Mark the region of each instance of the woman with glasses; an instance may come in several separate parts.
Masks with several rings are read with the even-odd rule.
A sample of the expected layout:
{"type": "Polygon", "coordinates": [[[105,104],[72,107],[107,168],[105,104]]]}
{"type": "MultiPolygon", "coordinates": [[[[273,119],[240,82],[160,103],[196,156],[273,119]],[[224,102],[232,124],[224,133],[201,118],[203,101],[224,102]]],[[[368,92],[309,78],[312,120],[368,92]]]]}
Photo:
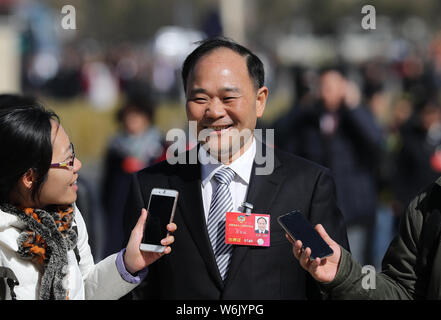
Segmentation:
{"type": "MultiPolygon", "coordinates": [[[[139,246],[147,213],[144,209],[132,233],[126,248],[95,264],[88,243],[88,237],[85,223],[75,203],[77,196],[77,181],[81,163],[75,156],[74,147],[60,123],[58,116],[36,104],[21,104],[2,106],[0,96],[0,299],[118,299],[137,286],[146,276],[147,266],[157,260],[162,254],[139,251],[139,246]]],[[[167,236],[161,243],[167,247],[163,254],[167,254],[172,250],[169,246],[174,240],[173,236],[167,236]]],[[[170,223],[167,228],[171,233],[176,229],[176,225],[170,223]]]]}

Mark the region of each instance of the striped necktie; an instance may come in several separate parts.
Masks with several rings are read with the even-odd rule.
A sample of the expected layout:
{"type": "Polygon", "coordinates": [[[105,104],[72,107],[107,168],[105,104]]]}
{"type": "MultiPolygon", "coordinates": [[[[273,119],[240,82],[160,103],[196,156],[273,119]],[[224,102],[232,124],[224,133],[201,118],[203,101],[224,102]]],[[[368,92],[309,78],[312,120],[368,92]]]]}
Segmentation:
{"type": "Polygon", "coordinates": [[[214,177],[218,183],[218,187],[212,197],[208,219],[208,233],[221,277],[224,281],[226,275],[232,250],[232,246],[225,243],[225,230],[226,212],[229,212],[233,210],[233,203],[231,194],[229,188],[230,183],[234,179],[235,173],[230,167],[224,167],[217,172],[214,177]]]}

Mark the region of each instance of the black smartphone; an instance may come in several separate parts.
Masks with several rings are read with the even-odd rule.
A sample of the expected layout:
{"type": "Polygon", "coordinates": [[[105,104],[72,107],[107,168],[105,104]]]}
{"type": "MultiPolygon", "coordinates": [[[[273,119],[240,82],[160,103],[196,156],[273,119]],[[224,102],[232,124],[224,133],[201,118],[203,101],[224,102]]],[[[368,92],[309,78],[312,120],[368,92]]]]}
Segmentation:
{"type": "Polygon", "coordinates": [[[294,240],[301,240],[304,250],[308,247],[311,249],[311,255],[310,257],[313,261],[316,257],[323,258],[327,257],[333,254],[333,250],[329,246],[321,237],[311,224],[300,211],[297,210],[278,217],[278,221],[281,226],[294,240]]]}
{"type": "Polygon", "coordinates": [[[154,188],[151,193],[148,208],[148,215],[144,230],[142,242],[140,245],[140,250],[155,252],[163,252],[166,247],[161,245],[160,241],[167,236],[168,232],[166,228],[167,224],[173,222],[178,195],[178,191],[168,189],[154,188]]]}

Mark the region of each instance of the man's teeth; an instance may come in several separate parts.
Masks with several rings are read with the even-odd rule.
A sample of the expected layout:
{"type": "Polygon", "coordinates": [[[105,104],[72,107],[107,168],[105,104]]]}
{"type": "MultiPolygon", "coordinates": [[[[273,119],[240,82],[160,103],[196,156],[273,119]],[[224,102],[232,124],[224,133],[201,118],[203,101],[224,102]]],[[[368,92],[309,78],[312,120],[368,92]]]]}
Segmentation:
{"type": "Polygon", "coordinates": [[[221,126],[217,127],[217,126],[215,127],[210,127],[210,129],[212,129],[216,131],[225,130],[223,129],[227,129],[231,126],[221,126]]]}

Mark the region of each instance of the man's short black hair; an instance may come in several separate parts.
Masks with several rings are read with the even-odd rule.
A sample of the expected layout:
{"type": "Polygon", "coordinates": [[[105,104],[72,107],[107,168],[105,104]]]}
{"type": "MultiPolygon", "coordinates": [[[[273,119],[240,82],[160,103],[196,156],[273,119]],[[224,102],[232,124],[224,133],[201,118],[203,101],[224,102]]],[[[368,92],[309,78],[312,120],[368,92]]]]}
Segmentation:
{"type": "Polygon", "coordinates": [[[257,56],[248,49],[237,43],[227,38],[221,37],[216,37],[204,40],[200,42],[198,47],[187,57],[183,64],[182,71],[182,77],[184,90],[186,90],[188,76],[200,58],[213,51],[220,48],[227,48],[237,53],[246,59],[248,71],[256,89],[258,89],[264,86],[264,69],[263,64],[257,56]]]}
{"type": "Polygon", "coordinates": [[[257,220],[258,223],[259,221],[259,220],[263,219],[267,225],[267,221],[266,218],[262,217],[259,217],[257,220]]]}

